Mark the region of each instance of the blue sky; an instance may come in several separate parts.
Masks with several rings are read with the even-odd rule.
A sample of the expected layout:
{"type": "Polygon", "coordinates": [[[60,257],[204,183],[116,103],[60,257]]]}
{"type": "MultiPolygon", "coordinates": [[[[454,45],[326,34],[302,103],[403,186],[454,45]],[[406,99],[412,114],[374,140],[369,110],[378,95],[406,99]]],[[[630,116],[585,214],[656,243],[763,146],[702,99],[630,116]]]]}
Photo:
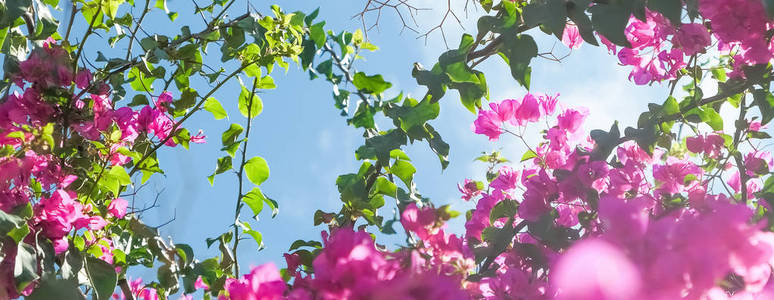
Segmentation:
{"type": "MultiPolygon", "coordinates": [[[[308,76],[295,65],[285,76],[281,70],[274,73],[278,88],[261,95],[264,105],[263,114],[256,118],[247,154],[265,157],[271,168],[271,177],[262,186],[262,190],[280,203],[280,213],[274,220],[265,215],[252,227],[263,233],[266,249],[257,253],[254,242],[248,241],[240,245],[239,258],[243,265],[255,265],[269,261],[284,265],[282,254],[295,239],[319,239],[322,227],[313,227],[312,217],[315,210],[338,211],[340,204],[335,184],[337,175],[355,172],[360,164],[354,158],[354,150],[363,142],[360,131],[347,126],[332,104],[330,85],[322,81],[309,81],[308,76]]],[[[179,148],[162,152],[160,160],[167,175],[155,177],[148,188],[162,190],[160,206],[143,217],[151,225],[164,223],[174,214],[176,219],[161,229],[161,233],[193,246],[200,258],[217,254],[217,248],[206,249],[204,238],[216,236],[229,229],[237,193],[235,175],[227,173],[217,176],[214,188],[207,184],[206,177],[213,171],[219,148],[219,134],[230,124],[225,120],[215,121],[205,112],[188,122],[188,129],[204,129],[211,142],[204,145],[195,145],[188,151],[179,148]]],[[[585,45],[560,63],[539,59],[533,63],[532,91],[562,94],[560,101],[568,105],[588,106],[592,114],[587,123],[588,128],[608,128],[616,118],[624,125],[632,125],[640,111],[645,110],[648,102],[662,102],[667,90],[661,86],[637,87],[626,79],[627,70],[617,65],[615,57],[602,48],[585,45]]],[[[525,150],[515,139],[507,137],[493,144],[483,136],[474,135],[470,127],[475,116],[463,108],[453,91],[443,98],[440,117],[432,123],[451,146],[450,165],[443,173],[436,158],[423,143],[405,149],[419,170],[415,177],[419,190],[438,204],[450,203],[459,211],[468,210],[470,205],[459,200],[456,184],[468,177],[483,178],[483,165],[472,162],[483,151],[501,150],[508,157],[517,161],[525,150]]],[[[396,94],[401,90],[414,95],[421,95],[425,92],[409,74],[414,61],[430,67],[446,48],[439,32],[432,34],[426,42],[410,31],[400,32],[400,23],[393,13],[385,10],[379,30],[369,31],[369,39],[381,49],[366,56],[366,61],[356,65],[361,72],[383,74],[394,86],[388,93],[396,94]]],[[[321,5],[319,20],[327,20],[326,29],[354,31],[362,26],[359,20],[351,18],[365,1],[280,1],[280,5],[287,11],[301,10],[308,12],[321,5]]],[[[506,66],[496,57],[479,66],[487,75],[492,100],[522,97],[526,91],[513,80],[506,66]]],[[[245,122],[236,110],[238,87],[234,84],[225,88],[216,95],[230,113],[230,122],[245,122]]],[[[433,1],[418,1],[416,6],[434,8],[419,14],[420,30],[435,26],[445,8],[433,1]]],[[[559,55],[570,51],[554,38],[538,31],[534,33],[542,53],[554,47],[559,55]]],[[[445,30],[449,45],[456,46],[463,31],[458,24],[448,21],[445,30]]],[[[477,12],[470,11],[469,17],[463,20],[465,28],[474,30],[477,12]]],[[[462,232],[463,216],[451,225],[452,232],[462,232]]],[[[392,236],[380,241],[387,244],[398,243],[404,238],[392,236]]],[[[393,207],[389,203],[380,213],[390,217],[393,207]]],[[[180,1],[169,1],[170,10],[186,10],[178,8],[180,1]]],[[[458,8],[461,18],[465,14],[458,8]]]]}
{"type": "MultiPolygon", "coordinates": [[[[272,175],[260,188],[280,204],[280,213],[274,220],[265,212],[258,222],[252,221],[253,228],[262,232],[266,248],[258,253],[255,243],[249,240],[240,244],[239,259],[244,267],[272,261],[284,267],[282,255],[295,239],[319,239],[323,227],[314,227],[312,217],[315,210],[338,211],[340,204],[335,184],[337,175],[356,172],[360,164],[354,157],[354,150],[363,143],[362,132],[348,126],[333,105],[330,85],[320,80],[310,81],[307,74],[292,64],[289,72],[279,69],[272,74],[279,88],[261,94],[264,106],[263,113],[254,120],[247,156],[261,156],[267,159],[272,175]]],[[[152,201],[155,194],[160,193],[159,206],[145,213],[142,219],[151,226],[166,223],[174,216],[174,221],[160,228],[162,235],[173,237],[175,242],[191,244],[200,259],[218,255],[217,247],[207,249],[204,238],[217,236],[230,229],[237,195],[237,181],[232,173],[216,176],[214,188],[205,179],[214,171],[216,158],[224,155],[220,150],[220,133],[232,123],[244,124],[245,120],[237,111],[238,83],[234,80],[214,95],[229,112],[230,119],[216,121],[209,113],[203,112],[190,119],[185,126],[193,131],[203,129],[210,141],[205,145],[194,145],[187,151],[180,147],[162,150],[159,158],[167,175],[154,175],[137,200],[137,206],[152,201]]],[[[623,127],[634,124],[639,112],[646,110],[648,102],[662,102],[667,94],[666,86],[638,87],[626,79],[629,70],[617,65],[616,57],[609,55],[605,49],[586,44],[559,63],[539,58],[533,61],[532,92],[561,93],[560,101],[566,105],[589,107],[591,114],[586,124],[587,129],[607,128],[617,119],[623,127]]],[[[483,165],[472,162],[483,151],[501,150],[508,158],[518,161],[525,150],[516,139],[506,137],[495,143],[472,133],[471,126],[475,116],[462,107],[455,91],[441,99],[441,114],[433,124],[451,146],[449,167],[443,172],[437,159],[424,143],[405,148],[418,170],[415,179],[418,189],[437,204],[448,204],[462,212],[472,207],[460,200],[456,184],[467,178],[483,179],[483,165]]],[[[367,35],[381,50],[369,54],[355,67],[369,74],[381,73],[394,84],[388,96],[402,91],[419,96],[426,93],[410,75],[414,61],[431,67],[442,52],[447,50],[439,32],[431,34],[427,41],[410,31],[400,32],[401,24],[393,12],[384,11],[379,26],[367,35]]],[[[283,10],[310,12],[320,6],[319,20],[327,21],[326,29],[353,31],[361,27],[360,19],[352,19],[366,1],[307,1],[278,1],[283,10]]],[[[477,67],[486,73],[492,101],[522,97],[526,91],[512,79],[506,65],[496,56],[477,67]]],[[[171,26],[165,15],[158,10],[148,15],[145,31],[175,34],[183,22],[196,32],[203,28],[203,23],[186,0],[167,0],[170,10],[180,12],[180,18],[171,26]]],[[[416,6],[433,10],[419,12],[418,21],[421,32],[437,24],[446,8],[445,1],[417,0],[416,6]]],[[[533,30],[541,52],[554,48],[558,56],[570,51],[552,36],[533,30]]],[[[97,37],[92,37],[84,55],[92,61],[97,57],[96,49],[110,54],[123,52],[126,46],[120,42],[112,51],[97,37]]],[[[452,20],[444,26],[449,45],[456,46],[463,29],[452,20]]],[[[480,11],[470,10],[467,19],[461,7],[455,7],[467,31],[471,34],[480,11]]],[[[403,236],[389,236],[379,240],[388,246],[403,240],[403,236]]],[[[451,223],[450,230],[461,234],[464,216],[451,223]]],[[[136,269],[132,273],[155,279],[155,270],[136,269]]],[[[232,16],[244,13],[244,3],[240,1],[232,9],[232,16]]],[[[394,207],[388,203],[379,213],[390,217],[394,207]]],[[[85,25],[81,19],[75,26],[75,34],[82,34],[85,25]]],[[[252,4],[266,13],[269,4],[262,2],[252,4]]],[[[535,141],[539,129],[535,128],[528,140],[535,141]]],[[[207,84],[199,83],[200,93],[210,88],[207,84]]],[[[250,219],[249,212],[244,211],[242,220],[250,219]]],[[[209,60],[215,66],[220,60],[209,60]]]]}
{"type": "MultiPolygon", "coordinates": [[[[247,154],[265,157],[271,168],[271,177],[262,186],[262,190],[280,203],[280,214],[272,220],[266,213],[252,227],[262,232],[266,248],[258,253],[253,241],[242,242],[238,257],[243,265],[255,265],[271,261],[283,266],[282,254],[295,239],[319,239],[322,227],[313,227],[312,217],[315,210],[337,211],[340,206],[335,181],[338,175],[357,171],[359,164],[354,158],[354,150],[363,142],[360,131],[348,126],[332,105],[331,88],[325,81],[309,81],[308,76],[294,65],[286,75],[280,69],[274,75],[278,88],[261,95],[264,105],[263,114],[256,118],[247,154]]],[[[201,258],[217,254],[217,247],[207,249],[203,238],[216,236],[230,228],[237,193],[235,175],[228,173],[217,176],[214,188],[205,179],[214,170],[216,158],[220,156],[219,134],[232,122],[245,123],[236,110],[238,87],[235,82],[215,95],[230,113],[230,120],[215,121],[210,114],[202,113],[192,119],[186,127],[193,130],[202,129],[211,137],[209,144],[192,146],[189,151],[179,148],[163,151],[160,157],[167,175],[154,177],[147,190],[163,190],[159,207],[145,214],[144,220],[151,225],[165,223],[173,214],[177,219],[160,229],[162,234],[174,237],[175,241],[190,244],[201,258]]],[[[662,102],[666,91],[662,86],[636,87],[626,79],[627,71],[604,49],[585,45],[560,63],[539,59],[533,64],[532,92],[562,93],[560,101],[568,105],[588,106],[592,114],[586,125],[590,128],[608,128],[616,118],[625,125],[633,124],[640,111],[645,110],[648,102],[662,102]]],[[[468,210],[470,205],[459,200],[456,184],[468,177],[483,178],[483,165],[472,162],[483,151],[501,150],[509,159],[518,160],[525,150],[514,138],[506,137],[492,144],[483,136],[474,135],[470,127],[475,116],[463,108],[453,91],[442,99],[441,115],[432,123],[451,146],[450,165],[443,173],[436,158],[423,143],[406,148],[418,170],[415,180],[420,191],[439,205],[450,203],[459,211],[468,210]]],[[[400,23],[392,12],[384,11],[379,30],[369,31],[369,39],[381,49],[366,56],[366,61],[356,65],[361,72],[383,74],[394,86],[388,93],[396,94],[401,90],[414,95],[421,95],[425,92],[409,74],[414,61],[430,67],[446,48],[439,32],[432,34],[427,41],[408,31],[400,32],[400,23]]],[[[351,18],[365,1],[281,1],[280,5],[287,11],[310,11],[320,6],[320,20],[327,20],[327,29],[353,31],[361,27],[359,20],[351,18]]],[[[513,80],[506,66],[496,56],[479,67],[487,76],[492,100],[522,97],[526,91],[513,80]]],[[[435,26],[445,8],[432,1],[419,1],[416,6],[434,8],[419,14],[420,30],[435,26]]],[[[533,33],[542,52],[554,48],[560,55],[570,51],[555,39],[538,31],[533,33]]],[[[445,30],[449,45],[456,46],[463,31],[458,24],[448,21],[445,30]]],[[[476,12],[472,10],[463,25],[469,30],[475,28],[476,12]]],[[[188,7],[180,8],[179,1],[170,1],[168,6],[186,16],[188,7]]],[[[451,225],[451,231],[462,232],[463,216],[451,225]]],[[[403,236],[383,238],[382,243],[399,243],[403,236]]],[[[382,215],[391,216],[393,207],[389,204],[381,210],[382,215]]],[[[198,19],[193,23],[202,26],[198,19]]]]}

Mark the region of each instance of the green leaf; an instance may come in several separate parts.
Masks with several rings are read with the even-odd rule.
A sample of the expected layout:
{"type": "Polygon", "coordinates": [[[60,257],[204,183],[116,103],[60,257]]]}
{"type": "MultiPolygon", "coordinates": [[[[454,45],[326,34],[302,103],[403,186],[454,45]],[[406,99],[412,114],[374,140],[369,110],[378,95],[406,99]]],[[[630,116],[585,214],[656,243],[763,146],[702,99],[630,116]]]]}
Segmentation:
{"type": "Polygon", "coordinates": [[[676,98],[669,96],[662,106],[662,111],[664,116],[668,116],[676,114],[680,112],[680,108],[676,98]]]}
{"type": "Polygon", "coordinates": [[[449,144],[444,141],[439,133],[431,126],[428,123],[425,127],[427,128],[427,132],[432,136],[428,141],[429,145],[431,149],[438,157],[442,167],[442,169],[446,169],[450,162],[448,157],[450,148],[449,144]]]}
{"type": "Polygon", "coordinates": [[[79,288],[76,280],[69,280],[54,278],[45,278],[40,281],[38,285],[29,296],[24,298],[28,300],[47,300],[51,299],[72,300],[84,300],[86,299],[82,292],[79,288]]]}
{"type": "Polygon", "coordinates": [[[774,0],[763,0],[764,5],[767,13],[770,18],[774,18],[774,0]]]}
{"type": "Polygon", "coordinates": [[[566,1],[562,0],[549,0],[546,5],[547,7],[548,18],[543,22],[554,34],[558,39],[562,38],[564,30],[566,23],[567,16],[566,1]]]}
{"type": "Polygon", "coordinates": [[[259,187],[254,187],[252,190],[243,196],[242,201],[249,206],[253,213],[255,218],[263,209],[264,202],[268,201],[263,194],[259,187]]]}
{"type": "Polygon", "coordinates": [[[205,100],[204,107],[204,109],[212,114],[215,119],[218,120],[228,117],[227,113],[226,111],[218,100],[213,97],[210,97],[205,100]]]}
{"type": "Polygon", "coordinates": [[[238,220],[237,219],[237,224],[242,228],[243,232],[251,236],[256,242],[259,246],[259,250],[260,249],[264,248],[264,245],[262,241],[262,237],[261,233],[257,231],[252,229],[250,225],[246,222],[242,222],[238,220]]]}
{"type": "Polygon", "coordinates": [[[118,8],[124,1],[125,0],[102,0],[102,10],[110,19],[114,19],[116,15],[118,8]]]}
{"type": "Polygon", "coordinates": [[[492,209],[490,213],[490,224],[493,224],[497,220],[501,218],[510,218],[515,216],[518,212],[518,206],[519,206],[517,202],[509,199],[507,199],[497,203],[492,209]]]}
{"type": "Polygon", "coordinates": [[[256,62],[245,67],[244,70],[245,74],[250,77],[254,78],[258,78],[262,75],[262,71],[260,67],[256,62]]]}
{"type": "Polygon", "coordinates": [[[97,258],[91,256],[87,256],[84,264],[86,273],[90,284],[94,290],[94,299],[101,300],[108,300],[112,295],[117,283],[117,275],[113,266],[97,258]]]}
{"type": "Polygon", "coordinates": [[[245,129],[240,125],[235,123],[231,123],[230,128],[223,132],[222,137],[222,144],[223,146],[227,146],[235,143],[237,139],[243,131],[245,129]]]}
{"type": "Polygon", "coordinates": [[[523,33],[522,35],[507,37],[504,42],[504,49],[501,50],[501,56],[503,57],[510,67],[513,78],[517,80],[520,84],[528,89],[530,85],[531,71],[529,64],[534,57],[537,57],[538,51],[537,45],[532,37],[523,33]]]}
{"type": "Polygon", "coordinates": [[[353,125],[357,128],[375,128],[374,115],[377,110],[366,101],[362,101],[359,105],[353,116],[353,118],[348,120],[353,125]]]}
{"type": "Polygon", "coordinates": [[[258,185],[262,184],[268,178],[270,173],[269,166],[263,158],[259,157],[254,157],[245,163],[244,169],[248,178],[253,184],[258,185]]]}
{"type": "Polygon", "coordinates": [[[325,22],[320,22],[310,27],[310,36],[313,41],[314,41],[315,45],[317,48],[321,48],[324,46],[326,39],[326,35],[323,28],[325,24],[325,22]]]}
{"type": "Polygon", "coordinates": [[[272,218],[273,218],[279,213],[279,209],[278,202],[264,195],[265,204],[269,206],[272,210],[272,218]]]}
{"type": "Polygon", "coordinates": [[[523,162],[530,159],[537,157],[537,154],[532,150],[527,150],[529,151],[525,152],[523,156],[522,156],[520,161],[523,162]]]}
{"type": "Polygon", "coordinates": [[[323,248],[322,247],[322,243],[312,240],[308,241],[300,240],[295,240],[291,245],[288,251],[292,251],[298,249],[302,247],[309,247],[319,249],[323,248]]]}
{"type": "Polygon", "coordinates": [[[451,81],[452,82],[462,82],[479,83],[478,77],[473,73],[464,61],[460,61],[446,66],[445,69],[446,73],[451,81]]]}
{"type": "Polygon", "coordinates": [[[251,93],[252,92],[242,85],[241,92],[239,96],[238,106],[241,114],[246,117],[253,118],[257,116],[261,113],[263,108],[263,104],[261,100],[257,94],[251,93]]]}
{"type": "Polygon", "coordinates": [[[710,126],[714,130],[719,131],[723,130],[723,120],[719,113],[715,109],[711,107],[705,107],[702,111],[701,109],[699,116],[703,122],[710,126]]]}
{"type": "Polygon", "coordinates": [[[762,125],[768,124],[774,117],[774,95],[767,91],[762,89],[755,89],[752,94],[753,94],[754,100],[755,105],[759,108],[762,117],[761,121],[762,125]]]}
{"type": "Polygon", "coordinates": [[[138,94],[133,97],[131,102],[127,105],[130,106],[135,106],[144,105],[148,105],[149,103],[147,96],[143,94],[138,94]]]}
{"type": "Polygon", "coordinates": [[[416,172],[416,168],[410,163],[406,161],[398,160],[390,168],[390,172],[395,175],[399,177],[407,186],[411,186],[411,182],[413,181],[413,176],[416,172]]]}
{"type": "Polygon", "coordinates": [[[380,94],[392,86],[392,84],[388,82],[384,81],[383,77],[379,74],[371,76],[367,76],[364,72],[359,72],[354,75],[353,83],[358,90],[371,94],[380,94]]]}
{"type": "MultiPolygon", "coordinates": [[[[182,128],[177,130],[173,137],[173,141],[178,144],[179,144],[187,150],[189,149],[189,145],[191,137],[190,133],[186,128],[182,128]]],[[[119,133],[120,135],[120,131],[116,131],[119,133]]]]}
{"type": "Polygon", "coordinates": [[[365,145],[356,150],[356,158],[359,159],[376,158],[385,165],[387,164],[390,156],[390,152],[395,149],[398,149],[407,142],[407,137],[402,131],[395,129],[388,130],[388,132],[366,139],[365,145]]]}
{"type": "Polygon", "coordinates": [[[276,85],[272,77],[271,77],[267,75],[261,78],[257,87],[259,89],[275,89],[276,85]]]}
{"type": "Polygon", "coordinates": [[[169,9],[168,11],[166,0],[156,0],[155,3],[154,7],[165,11],[165,13],[169,13],[169,9]]]}
{"type": "Polygon", "coordinates": [[[598,46],[599,44],[594,34],[593,24],[591,20],[587,14],[586,15],[586,10],[589,6],[590,0],[575,0],[573,6],[568,8],[568,17],[575,23],[579,30],[580,34],[584,41],[588,43],[593,45],[598,46]]]}
{"type": "Polygon", "coordinates": [[[16,254],[13,274],[15,279],[17,291],[21,292],[23,290],[31,283],[40,277],[37,274],[38,265],[37,262],[37,258],[34,247],[26,243],[19,243],[16,254]]]}
{"type": "Polygon", "coordinates": [[[423,125],[428,121],[438,117],[440,110],[440,103],[433,101],[429,98],[426,98],[418,104],[408,109],[408,111],[400,117],[400,128],[407,132],[414,127],[423,125]]]}
{"type": "Polygon", "coordinates": [[[152,84],[155,78],[149,77],[137,67],[133,67],[129,72],[129,78],[131,81],[130,85],[135,91],[144,92],[153,92],[152,84]]]}
{"type": "Polygon", "coordinates": [[[123,167],[119,166],[113,166],[108,173],[108,175],[113,177],[117,180],[119,184],[123,185],[127,185],[132,184],[131,179],[126,171],[123,167]]]}
{"type": "Polygon", "coordinates": [[[682,1],[680,0],[649,0],[647,3],[647,7],[651,10],[658,12],[669,19],[672,23],[676,25],[681,23],[682,1]]]}
{"type": "Polygon", "coordinates": [[[223,156],[225,157],[218,158],[217,163],[216,169],[213,174],[208,177],[208,179],[211,185],[213,185],[215,175],[221,174],[227,171],[232,169],[232,157],[230,156],[223,156]]]}
{"type": "Polygon", "coordinates": [[[595,30],[601,34],[612,43],[622,46],[631,48],[631,45],[626,37],[624,33],[625,29],[628,24],[631,12],[627,7],[617,4],[597,4],[589,9],[592,15],[592,22],[595,30]]]}
{"type": "Polygon", "coordinates": [[[13,230],[22,228],[22,226],[26,226],[26,222],[23,218],[19,216],[6,213],[0,209],[0,237],[3,237],[13,230]]]}
{"type": "Polygon", "coordinates": [[[61,267],[61,272],[63,279],[68,280],[73,280],[77,281],[79,272],[83,267],[84,261],[78,249],[69,249],[65,255],[65,258],[61,267]]]}
{"type": "Polygon", "coordinates": [[[13,23],[32,6],[32,0],[7,0],[4,4],[5,9],[4,10],[4,14],[3,19],[8,20],[8,23],[13,23]]]}
{"type": "Polygon", "coordinates": [[[397,186],[384,177],[378,177],[374,185],[373,189],[375,193],[377,193],[395,198],[397,197],[397,186]]]}

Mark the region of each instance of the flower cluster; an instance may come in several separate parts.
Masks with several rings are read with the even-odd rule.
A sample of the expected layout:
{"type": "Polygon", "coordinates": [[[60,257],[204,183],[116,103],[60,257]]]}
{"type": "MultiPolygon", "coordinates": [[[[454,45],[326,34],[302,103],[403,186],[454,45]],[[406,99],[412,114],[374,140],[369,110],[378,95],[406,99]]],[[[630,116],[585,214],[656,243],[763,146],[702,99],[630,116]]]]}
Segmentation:
{"type": "MultiPolygon", "coordinates": [[[[727,1],[723,0],[701,0],[698,7],[704,22],[674,24],[660,14],[646,9],[646,19],[643,21],[632,15],[625,30],[625,35],[630,46],[619,48],[604,37],[600,36],[601,41],[611,53],[617,54],[621,64],[634,67],[629,75],[629,79],[640,85],[675,79],[682,68],[686,67],[685,57],[706,53],[708,47],[713,44],[712,35],[717,39],[717,49],[720,53],[733,56],[733,72],[728,75],[735,77],[743,77],[742,67],[752,65],[769,63],[774,57],[774,41],[766,33],[774,27],[774,23],[768,18],[762,1],[738,0],[727,1]]],[[[568,24],[561,41],[573,50],[579,48],[582,41],[575,25],[568,24]]]]}
{"type": "MultiPolygon", "coordinates": [[[[18,90],[11,93],[0,105],[0,146],[4,154],[0,158],[0,209],[7,214],[28,207],[33,213],[27,224],[30,233],[23,237],[22,242],[35,245],[38,234],[52,242],[55,255],[60,255],[72,246],[73,231],[83,238],[83,248],[95,248],[94,255],[110,264],[114,264],[113,247],[110,234],[105,228],[112,222],[125,217],[129,206],[127,201],[111,193],[103,193],[100,199],[89,198],[94,195],[94,189],[84,183],[101,180],[97,174],[84,173],[73,165],[79,160],[102,162],[102,168],[126,172],[122,167],[133,160],[128,154],[140,136],[147,142],[154,137],[169,146],[174,146],[175,142],[171,137],[175,122],[167,109],[173,98],[169,92],[162,93],[152,106],[147,105],[136,111],[128,107],[116,108],[110,97],[111,92],[109,86],[99,81],[86,69],[75,72],[68,52],[49,38],[42,48],[34,50],[28,59],[19,63],[19,72],[10,75],[18,90]],[[60,150],[68,147],[81,149],[75,152],[78,158],[68,157],[60,150]],[[91,153],[82,143],[100,146],[91,153]],[[67,144],[73,142],[81,145],[67,144]]],[[[8,252],[0,268],[1,274],[14,273],[14,253],[8,252]]],[[[4,293],[12,297],[19,296],[15,284],[4,285],[4,293]]],[[[191,137],[191,142],[203,142],[203,135],[191,137]]],[[[30,285],[24,292],[29,292],[34,285],[30,285]]]]}
{"type": "Polygon", "coordinates": [[[735,70],[745,65],[766,64],[774,57],[774,44],[767,35],[767,31],[771,29],[774,24],[767,18],[765,9],[762,1],[736,0],[700,0],[699,12],[710,22],[714,36],[720,41],[719,50],[734,53],[735,70]]]}
{"type": "Polygon", "coordinates": [[[553,114],[556,109],[557,99],[559,95],[551,96],[540,94],[527,94],[520,100],[509,99],[496,103],[489,103],[491,110],[479,110],[478,117],[473,124],[475,133],[487,135],[490,140],[497,140],[503,132],[503,125],[507,123],[517,126],[522,126],[528,123],[532,123],[536,122],[543,116],[553,114]]]}
{"type": "MultiPolygon", "coordinates": [[[[724,194],[707,188],[721,177],[698,164],[697,159],[719,160],[730,154],[720,132],[687,137],[687,151],[667,152],[659,148],[649,155],[634,142],[626,142],[613,149],[614,159],[607,160],[594,156],[597,145],[582,129],[587,113],[585,109],[557,107],[557,97],[527,95],[521,100],[503,100],[480,112],[472,130],[493,139],[505,133],[517,134],[505,128],[506,123],[521,129],[531,123],[553,124],[543,132],[543,139],[520,169],[502,165],[486,183],[467,179],[459,187],[463,200],[475,202],[475,208],[468,213],[464,236],[447,233],[443,209],[412,202],[403,207],[399,220],[409,236],[409,245],[389,253],[377,245],[368,233],[343,227],[323,234],[323,245],[310,257],[310,252],[299,251],[285,255],[290,285],[286,288],[278,271],[271,265],[259,266],[240,279],[228,279],[222,299],[398,299],[507,299],[669,299],[680,298],[723,299],[741,297],[761,298],[773,295],[771,272],[774,261],[774,234],[763,230],[766,221],[757,221],[753,206],[768,207],[765,201],[757,201],[754,182],[774,166],[771,154],[761,149],[744,155],[745,176],[736,176],[738,184],[747,184],[749,205],[740,202],[738,194],[724,194]]],[[[718,170],[731,173],[740,166],[719,165],[718,170]]],[[[737,193],[732,176],[727,183],[737,193]]]]}
{"type": "MultiPolygon", "coordinates": [[[[665,18],[657,12],[646,11],[647,20],[643,21],[631,15],[625,34],[632,47],[625,47],[618,50],[617,54],[621,64],[634,67],[629,75],[629,79],[639,85],[675,79],[679,70],[686,66],[684,55],[693,55],[704,50],[710,43],[708,31],[700,24],[682,24],[678,30],[665,18]],[[669,44],[671,36],[672,45],[669,44]]],[[[616,46],[604,38],[600,39],[615,55],[616,46]]]]}
{"type": "MultiPolygon", "coordinates": [[[[505,295],[528,298],[589,299],[657,299],[694,298],[721,299],[741,297],[763,298],[772,296],[771,269],[774,264],[774,235],[764,230],[765,221],[756,222],[755,211],[748,203],[768,209],[768,202],[755,198],[762,185],[758,177],[769,172],[774,162],[769,151],[757,150],[744,155],[745,176],[741,176],[734,165],[719,165],[718,171],[732,174],[727,181],[731,194],[718,193],[708,188],[717,178],[717,174],[710,174],[714,167],[704,168],[682,152],[667,152],[657,149],[651,156],[630,141],[615,148],[615,158],[609,161],[593,159],[594,141],[582,135],[573,135],[573,128],[580,127],[583,120],[578,110],[566,109],[558,115],[554,126],[544,131],[544,141],[534,150],[535,156],[519,171],[506,166],[501,168],[497,177],[489,183],[489,189],[461,189],[465,200],[476,199],[477,203],[466,224],[466,238],[488,243],[481,233],[494,228],[511,228],[511,223],[541,224],[554,229],[532,230],[515,234],[511,245],[494,260],[498,268],[493,276],[477,282],[478,297],[498,299],[505,295]],[[518,215],[489,222],[493,209],[504,201],[518,201],[518,215]],[[557,234],[568,234],[570,240],[580,237],[581,241],[569,247],[556,242],[557,234]],[[747,203],[738,201],[741,184],[747,187],[747,203]],[[525,248],[534,249],[538,254],[526,252],[525,248]]],[[[718,160],[729,154],[721,132],[687,137],[687,150],[706,160],[718,160]]],[[[493,105],[490,111],[480,112],[479,118],[497,114],[498,105],[493,105]]],[[[495,131],[475,129],[483,134],[495,131]]]]}
{"type": "MultiPolygon", "coordinates": [[[[298,265],[293,263],[293,259],[288,259],[289,270],[295,275],[293,288],[289,294],[288,299],[427,299],[431,298],[452,299],[465,299],[465,294],[460,290],[459,281],[436,270],[427,270],[424,257],[418,253],[402,252],[391,254],[377,249],[371,236],[365,232],[342,228],[333,232],[329,238],[323,237],[325,246],[312,263],[315,274],[304,276],[292,268],[298,265]]],[[[445,250],[454,251],[447,248],[463,245],[459,242],[455,244],[449,236],[442,236],[439,242],[445,250]]],[[[433,253],[440,257],[442,253],[433,253]]]]}

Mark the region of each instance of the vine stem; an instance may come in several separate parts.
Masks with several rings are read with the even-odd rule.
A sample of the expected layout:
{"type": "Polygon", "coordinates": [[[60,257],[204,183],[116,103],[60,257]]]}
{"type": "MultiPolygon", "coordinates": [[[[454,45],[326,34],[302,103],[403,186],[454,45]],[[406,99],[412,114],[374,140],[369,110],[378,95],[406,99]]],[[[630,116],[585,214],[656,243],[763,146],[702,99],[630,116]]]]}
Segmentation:
{"type": "Polygon", "coordinates": [[[234,235],[234,243],[232,248],[232,252],[234,257],[234,273],[237,277],[239,274],[239,266],[238,262],[237,249],[239,242],[239,225],[238,227],[239,218],[242,206],[242,200],[244,196],[243,189],[244,169],[246,162],[248,141],[252,122],[252,118],[251,109],[253,104],[253,100],[258,81],[258,76],[253,81],[251,93],[248,99],[247,114],[247,121],[245,135],[244,145],[242,149],[242,156],[239,170],[237,175],[238,177],[238,195],[236,203],[233,229],[234,235]]]}
{"type": "Polygon", "coordinates": [[[134,300],[134,296],[131,291],[131,289],[126,279],[121,279],[117,282],[122,291],[124,295],[124,299],[129,300],[134,300]]]}
{"type": "Polygon", "coordinates": [[[133,45],[136,38],[136,34],[140,27],[145,17],[150,10],[149,9],[150,0],[146,0],[143,11],[140,16],[139,20],[138,20],[134,29],[132,30],[126,55],[125,60],[127,60],[130,58],[133,45]]]}
{"type": "MultiPolygon", "coordinates": [[[[93,28],[97,17],[96,13],[92,18],[91,22],[89,24],[87,31],[84,36],[82,41],[81,41],[78,49],[74,58],[73,59],[74,69],[74,73],[77,73],[78,66],[77,63],[82,53],[84,47],[86,43],[88,37],[93,33],[93,28]]],[[[101,0],[99,3],[100,8],[103,1],[101,0]]]]}
{"type": "Polygon", "coordinates": [[[742,138],[742,133],[746,128],[740,124],[746,124],[745,116],[746,114],[746,97],[742,97],[740,105],[740,111],[738,119],[736,123],[736,130],[734,136],[734,153],[730,154],[734,157],[736,163],[740,178],[740,189],[742,202],[746,205],[748,200],[746,183],[749,179],[749,176],[747,174],[742,155],[737,149],[742,138]]]}
{"type": "Polygon", "coordinates": [[[74,21],[75,16],[78,11],[75,2],[71,2],[72,6],[71,8],[72,10],[70,15],[69,20],[64,39],[63,40],[68,42],[69,44],[69,38],[70,34],[74,21]]]}

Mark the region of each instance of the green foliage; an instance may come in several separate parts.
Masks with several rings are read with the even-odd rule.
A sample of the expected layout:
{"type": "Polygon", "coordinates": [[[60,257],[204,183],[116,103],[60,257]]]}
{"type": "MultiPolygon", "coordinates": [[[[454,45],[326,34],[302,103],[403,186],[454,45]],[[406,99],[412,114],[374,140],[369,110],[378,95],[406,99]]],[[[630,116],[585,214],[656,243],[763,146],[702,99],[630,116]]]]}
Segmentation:
{"type": "Polygon", "coordinates": [[[383,80],[382,75],[378,75],[366,76],[364,72],[359,72],[354,75],[353,83],[358,90],[370,94],[380,94],[392,86],[392,84],[383,80]]]}
{"type": "Polygon", "coordinates": [[[102,260],[90,256],[85,259],[83,266],[93,291],[94,299],[109,299],[112,295],[117,283],[117,276],[114,267],[102,260]]]}
{"type": "Polygon", "coordinates": [[[244,167],[246,175],[250,181],[256,185],[262,184],[269,176],[269,168],[267,162],[261,157],[253,157],[245,163],[244,167]]]}
{"type": "Polygon", "coordinates": [[[254,93],[249,90],[244,86],[241,87],[241,92],[239,96],[238,105],[240,113],[245,117],[253,118],[257,116],[262,112],[263,108],[263,104],[261,100],[258,95],[254,93]]]}
{"type": "Polygon", "coordinates": [[[532,59],[536,57],[538,53],[537,45],[532,37],[528,35],[519,35],[515,36],[506,36],[504,40],[504,49],[501,50],[499,54],[509,66],[511,71],[511,75],[524,87],[529,88],[531,76],[531,68],[529,65],[532,59]]]}
{"type": "Polygon", "coordinates": [[[218,100],[213,97],[210,97],[205,100],[204,105],[205,110],[206,110],[211,113],[216,120],[221,120],[219,119],[227,118],[228,116],[226,111],[218,100]]]}
{"type": "Polygon", "coordinates": [[[614,4],[598,4],[593,6],[589,10],[592,15],[592,22],[595,30],[601,34],[611,42],[624,47],[631,47],[631,45],[625,36],[624,31],[629,21],[632,12],[630,8],[623,4],[614,4]]]}

